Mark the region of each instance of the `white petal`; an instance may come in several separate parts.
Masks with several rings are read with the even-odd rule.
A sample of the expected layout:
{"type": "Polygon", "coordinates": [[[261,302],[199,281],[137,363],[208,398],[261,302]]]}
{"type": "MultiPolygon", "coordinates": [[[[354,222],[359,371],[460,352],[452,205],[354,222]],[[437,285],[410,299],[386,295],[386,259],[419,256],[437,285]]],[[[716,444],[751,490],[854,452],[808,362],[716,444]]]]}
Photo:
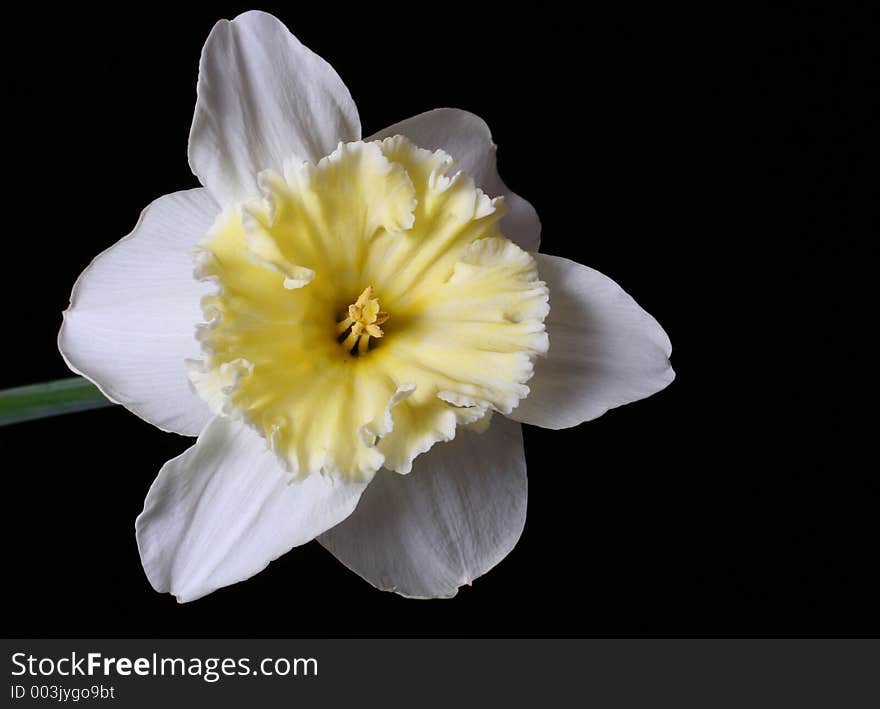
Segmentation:
{"type": "Polygon", "coordinates": [[[510,211],[500,223],[503,234],[525,250],[534,252],[539,249],[541,225],[536,211],[526,200],[509,190],[499,176],[496,164],[496,149],[488,125],[477,115],[459,109],[442,108],[426,112],[397,123],[371,136],[368,140],[382,139],[399,134],[407,137],[420,147],[432,150],[443,149],[457,161],[459,168],[471,175],[479,187],[491,197],[503,195],[510,211]]]}
{"type": "Polygon", "coordinates": [[[675,377],[668,359],[671,353],[671,344],[662,327],[613,281],[597,271],[564,258],[537,254],[539,274],[550,288],[550,313],[545,322],[550,340],[548,356],[536,359],[534,377],[528,382],[531,392],[509,416],[515,420],[552,429],[567,428],[598,417],[611,408],[647,397],[665,388],[675,377]]]}
{"type": "Polygon", "coordinates": [[[146,497],[144,510],[136,521],[137,542],[144,568],[152,586],[159,592],[172,592],[180,602],[192,601],[217,589],[251,577],[293,547],[304,544],[350,514],[366,484],[338,482],[316,474],[292,483],[260,436],[240,423],[218,416],[205,429],[194,446],[164,465],[146,497]]]}
{"type": "Polygon", "coordinates": [[[520,425],[496,415],[488,431],[480,435],[463,429],[452,442],[439,444],[414,462],[413,471],[405,476],[381,469],[366,491],[353,515],[318,538],[321,543],[349,568],[378,588],[417,598],[454,597],[458,588],[487,572],[509,553],[521,535],[525,520],[527,497],[526,466],[520,425]]]}
{"type": "Polygon", "coordinates": [[[196,436],[211,416],[207,406],[190,388],[184,359],[199,354],[194,327],[201,321],[200,298],[207,288],[193,277],[194,264],[191,249],[206,233],[220,209],[205,189],[197,189],[173,193],[157,199],[143,211],[133,232],[95,258],[75,283],[57,342],[68,367],[95,383],[105,395],[161,429],[196,436]]]}
{"type": "Polygon", "coordinates": [[[258,194],[257,174],[268,168],[281,173],[285,159],[295,157],[316,162],[334,149],[340,141],[352,141],[360,139],[360,123],[356,107],[348,90],[332,66],[299,42],[276,17],[263,12],[249,11],[230,21],[222,20],[215,24],[202,50],[197,90],[198,96],[189,142],[189,161],[192,170],[221,204],[227,205],[258,194]]]}

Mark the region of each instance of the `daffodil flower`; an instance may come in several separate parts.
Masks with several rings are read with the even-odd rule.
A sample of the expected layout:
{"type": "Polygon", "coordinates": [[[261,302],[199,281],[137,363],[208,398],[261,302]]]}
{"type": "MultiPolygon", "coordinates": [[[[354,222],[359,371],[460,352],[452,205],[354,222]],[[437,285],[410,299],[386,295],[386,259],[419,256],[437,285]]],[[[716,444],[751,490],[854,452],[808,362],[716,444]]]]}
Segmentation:
{"type": "Polygon", "coordinates": [[[363,140],[355,102],[331,66],[304,46],[272,15],[252,11],[214,26],[201,54],[197,99],[188,148],[190,166],[204,187],[165,195],[148,206],[131,234],[98,256],[75,283],[58,342],[70,369],[94,382],[105,396],[165,431],[199,437],[194,446],[162,467],[136,522],[137,546],[152,587],[186,602],[254,575],[287,550],[315,539],[372,585],[410,597],[450,597],[508,555],[523,530],[528,492],[521,423],[559,429],[593,419],[611,408],[654,394],[672,381],[669,340],[659,324],[606,276],[564,258],[538,254],[540,223],[532,205],[508,190],[495,169],[495,146],[483,120],[463,110],[439,109],[410,118],[363,140]]]}

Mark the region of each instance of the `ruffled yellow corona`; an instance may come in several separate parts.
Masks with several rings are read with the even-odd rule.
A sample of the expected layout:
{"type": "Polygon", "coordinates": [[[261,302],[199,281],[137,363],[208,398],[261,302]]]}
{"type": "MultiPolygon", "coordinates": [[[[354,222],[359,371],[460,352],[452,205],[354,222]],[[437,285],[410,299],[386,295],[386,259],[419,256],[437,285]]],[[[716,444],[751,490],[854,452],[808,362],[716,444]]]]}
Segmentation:
{"type": "Polygon", "coordinates": [[[462,172],[450,175],[454,162],[447,153],[420,149],[401,136],[379,141],[346,143],[316,164],[290,159],[281,174],[266,171],[260,175],[261,197],[225,210],[198,249],[198,276],[216,283],[216,292],[202,300],[206,323],[198,329],[204,357],[190,366],[190,381],[217,411],[242,418],[262,434],[293,476],[321,473],[367,480],[382,466],[402,473],[410,471],[413,459],[437,442],[453,439],[457,425],[484,425],[493,410],[508,414],[527,393],[533,358],[549,348],[543,321],[549,311],[547,287],[538,279],[534,258],[499,233],[504,206],[500,198],[490,199],[462,172]]]}

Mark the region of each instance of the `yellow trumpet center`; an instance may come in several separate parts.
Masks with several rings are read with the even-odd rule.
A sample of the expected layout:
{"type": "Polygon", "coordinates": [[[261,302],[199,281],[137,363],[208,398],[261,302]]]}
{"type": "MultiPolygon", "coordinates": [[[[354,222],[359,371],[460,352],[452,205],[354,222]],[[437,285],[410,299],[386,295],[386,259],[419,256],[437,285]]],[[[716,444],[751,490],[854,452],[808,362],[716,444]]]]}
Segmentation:
{"type": "Polygon", "coordinates": [[[347,316],[337,324],[337,334],[341,338],[348,331],[347,335],[342,341],[342,345],[345,350],[351,352],[356,346],[358,355],[368,352],[370,337],[377,338],[383,337],[384,333],[380,326],[390,318],[389,314],[381,311],[378,299],[372,298],[373,292],[372,286],[368,286],[361,294],[354,303],[347,307],[347,316]]]}
{"type": "Polygon", "coordinates": [[[190,381],[218,414],[241,419],[256,430],[295,478],[317,473],[348,479],[368,480],[381,466],[405,474],[416,458],[437,443],[453,439],[459,426],[486,427],[493,412],[509,414],[527,393],[533,358],[548,349],[543,321],[549,310],[547,288],[539,279],[534,258],[504,237],[499,224],[506,211],[503,199],[487,197],[444,151],[426,151],[399,136],[379,141],[346,143],[316,164],[290,159],[280,172],[267,171],[259,175],[261,194],[241,204],[227,206],[199,246],[197,275],[215,286],[201,301],[205,322],[197,331],[203,356],[189,365],[190,381]]]}

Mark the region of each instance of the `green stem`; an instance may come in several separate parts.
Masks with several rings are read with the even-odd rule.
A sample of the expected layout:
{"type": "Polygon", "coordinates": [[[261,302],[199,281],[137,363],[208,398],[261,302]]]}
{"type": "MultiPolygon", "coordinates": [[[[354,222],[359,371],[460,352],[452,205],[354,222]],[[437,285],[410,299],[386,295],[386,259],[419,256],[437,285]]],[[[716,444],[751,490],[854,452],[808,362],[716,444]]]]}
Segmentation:
{"type": "Polygon", "coordinates": [[[104,397],[96,387],[81,376],[65,379],[13,388],[0,391],[0,426],[6,425],[63,414],[109,406],[114,403],[104,397]]]}

